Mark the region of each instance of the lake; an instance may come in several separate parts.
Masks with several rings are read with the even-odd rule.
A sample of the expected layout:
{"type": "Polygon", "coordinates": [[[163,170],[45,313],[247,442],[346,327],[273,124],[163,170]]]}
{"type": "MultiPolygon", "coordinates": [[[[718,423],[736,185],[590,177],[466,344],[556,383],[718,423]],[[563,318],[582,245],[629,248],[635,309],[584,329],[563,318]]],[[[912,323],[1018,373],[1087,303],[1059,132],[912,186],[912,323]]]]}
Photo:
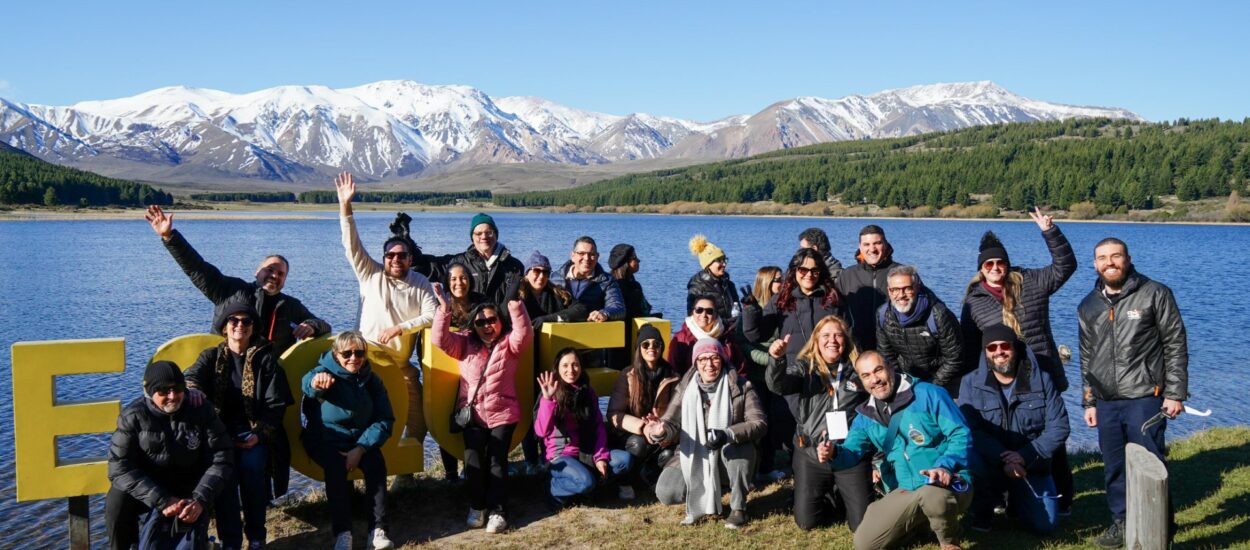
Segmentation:
{"type": "MultiPolygon", "coordinates": [[[[0,546],[59,547],[65,538],[64,500],[15,504],[10,347],[16,341],[125,337],[127,368],[124,374],[68,377],[56,386],[60,399],[121,399],[123,404],[140,395],[143,367],[157,346],[179,335],[208,331],[213,308],[183,274],[137,211],[134,220],[0,223],[0,417],[0,546]]],[[[501,241],[520,259],[539,249],[557,266],[566,261],[576,237],[587,234],[597,239],[604,264],[611,246],[623,241],[635,245],[642,263],[638,276],[650,301],[671,320],[683,317],[687,280],[699,267],[686,245],[696,232],[726,251],[733,281],[750,284],[758,267],[771,264],[785,267],[803,229],[815,225],[829,233],[836,256],[849,266],[861,226],[874,222],[884,227],[900,262],[916,264],[926,283],[956,312],[964,289],[976,269],[977,245],[983,231],[993,229],[1006,244],[1014,264],[1029,267],[1049,264],[1049,256],[1036,225],[1030,222],[842,219],[497,213],[501,241]]],[[[1250,416],[1242,378],[1250,344],[1243,336],[1246,314],[1221,312],[1239,297],[1246,278],[1239,273],[1250,258],[1250,229],[1226,226],[1060,223],[1078,255],[1079,271],[1052,299],[1052,322],[1058,343],[1077,349],[1076,306],[1093,285],[1092,248],[1103,237],[1116,236],[1127,241],[1139,271],[1173,288],[1189,331],[1191,404],[1216,410],[1210,418],[1185,417],[1168,427],[1169,440],[1212,426],[1242,423],[1250,416]],[[1215,282],[1219,266],[1234,266],[1234,276],[1215,282]]],[[[292,263],[286,290],[339,330],[355,326],[357,287],[342,250],[336,212],[327,212],[296,220],[276,220],[258,214],[223,220],[175,220],[175,225],[205,258],[227,274],[250,278],[262,256],[283,253],[292,263]]],[[[414,237],[427,253],[441,254],[463,251],[469,244],[469,213],[416,213],[412,226],[414,237]]],[[[1066,395],[1073,427],[1070,446],[1093,448],[1097,434],[1080,422],[1078,368],[1075,358],[1066,368],[1075,385],[1066,395]]],[[[360,213],[356,218],[362,240],[378,256],[393,213],[360,213]]],[[[101,456],[107,451],[107,434],[67,438],[61,442],[62,458],[101,456]]],[[[102,497],[92,497],[94,538],[99,542],[103,529],[102,497]]]]}

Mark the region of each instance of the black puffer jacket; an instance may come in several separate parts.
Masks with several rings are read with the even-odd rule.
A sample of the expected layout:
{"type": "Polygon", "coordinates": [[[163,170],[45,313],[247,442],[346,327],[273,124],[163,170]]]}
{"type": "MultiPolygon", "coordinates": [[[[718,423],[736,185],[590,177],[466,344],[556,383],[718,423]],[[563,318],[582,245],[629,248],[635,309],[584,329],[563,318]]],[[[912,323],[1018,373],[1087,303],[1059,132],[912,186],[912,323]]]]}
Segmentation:
{"type": "Polygon", "coordinates": [[[856,253],[858,263],[842,271],[835,281],[836,290],[844,297],[856,344],[861,352],[877,349],[875,317],[877,310],[888,301],[887,290],[888,286],[887,275],[890,268],[897,264],[892,257],[892,248],[888,248],[884,257],[875,265],[869,265],[856,253]]]}
{"type": "Polygon", "coordinates": [[[720,318],[727,323],[736,318],[735,309],[739,307],[739,297],[738,292],[728,274],[721,278],[717,278],[705,269],[701,269],[692,276],[688,283],[688,292],[685,311],[681,317],[689,315],[694,306],[697,297],[704,296],[714,296],[717,311],[720,318]]]}
{"type": "MultiPolygon", "coordinates": [[[[313,327],[316,337],[330,333],[331,326],[323,320],[316,317],[297,299],[283,293],[271,297],[256,282],[223,275],[217,268],[203,259],[178,230],[173,230],[168,240],[163,240],[164,246],[192,282],[215,306],[213,319],[219,319],[227,303],[240,302],[250,304],[262,320],[255,332],[273,343],[275,355],[279,356],[296,342],[291,328],[304,322],[313,327]],[[271,308],[272,313],[265,318],[266,310],[271,308]],[[276,305],[268,304],[275,299],[276,305]]],[[[218,324],[209,328],[213,334],[221,334],[218,324]]]]}
{"type": "Polygon", "coordinates": [[[631,277],[630,279],[617,279],[626,310],[626,319],[651,316],[653,312],[652,306],[646,298],[641,284],[635,279],[631,277]]]}
{"type": "Polygon", "coordinates": [[[919,291],[926,294],[929,302],[928,312],[923,312],[905,326],[900,323],[898,313],[891,304],[882,305],[877,314],[877,350],[898,369],[918,379],[949,388],[951,384],[960,378],[963,357],[961,328],[957,319],[941,300],[926,287],[922,286],[919,291]],[[935,335],[930,329],[930,315],[938,331],[935,335]]]}
{"type": "Polygon", "coordinates": [[[813,335],[814,327],[821,319],[832,314],[845,318],[845,311],[841,305],[826,307],[822,304],[826,294],[823,288],[817,288],[813,294],[809,296],[802,293],[797,287],[790,292],[794,300],[794,311],[782,311],[776,306],[781,295],[774,295],[762,309],[755,303],[744,308],[742,318],[744,334],[747,340],[753,343],[761,343],[775,336],[779,338],[790,337],[787,353],[788,364],[797,364],[797,353],[813,335]]]}
{"type": "MultiPolygon", "coordinates": [[[[1049,312],[1049,298],[1062,287],[1077,269],[1077,261],[1071,246],[1057,225],[1042,233],[1052,258],[1052,264],[1042,268],[1011,268],[1011,272],[1019,272],[1023,278],[1019,301],[1013,310],[1022,332],[1022,338],[1037,357],[1039,363],[1050,376],[1061,393],[1068,387],[1068,381],[1058,354],[1051,328],[1049,312]]],[[[964,342],[970,343],[964,351],[964,372],[972,370],[978,364],[979,346],[982,328],[997,324],[1003,324],[1002,303],[979,283],[973,283],[969,287],[962,306],[961,321],[964,342]]]]}
{"type": "Polygon", "coordinates": [[[447,282],[447,267],[453,263],[460,263],[466,266],[472,279],[472,289],[482,295],[490,302],[502,308],[506,306],[507,302],[516,298],[515,293],[523,276],[524,267],[521,261],[512,256],[508,248],[500,246],[499,256],[493,266],[488,268],[485,260],[476,250],[471,244],[464,252],[451,256],[446,256],[435,259],[422,259],[433,265],[430,269],[432,275],[431,280],[437,280],[446,286],[447,282]]]}
{"type": "Polygon", "coordinates": [[[863,388],[849,360],[829,367],[834,380],[827,380],[817,372],[809,372],[809,359],[802,359],[791,365],[783,358],[771,360],[766,371],[766,383],[772,392],[787,397],[797,397],[796,430],[794,437],[794,446],[808,453],[812,459],[816,460],[815,445],[820,442],[821,434],[826,431],[826,412],[843,411],[847,413],[848,428],[856,415],[856,408],[869,400],[869,395],[863,388]],[[834,396],[828,391],[831,382],[836,385],[836,408],[834,396]]]}
{"type": "Polygon", "coordinates": [[[171,498],[194,498],[202,504],[211,506],[232,474],[233,460],[232,441],[208,402],[193,407],[187,400],[180,410],[172,415],[160,411],[144,396],[128,404],[118,417],[118,426],[110,441],[108,467],[108,477],[113,486],[152,508],[158,508],[171,498]]]}
{"type": "Polygon", "coordinates": [[[539,293],[528,293],[523,301],[528,315],[535,327],[546,322],[585,322],[591,309],[578,300],[572,300],[567,304],[558,296],[550,283],[539,293]]]}
{"type": "Polygon", "coordinates": [[[1083,402],[1086,407],[1095,406],[1098,400],[1133,399],[1155,395],[1156,386],[1161,397],[1181,401],[1188,398],[1188,363],[1187,334],[1179,309],[1169,288],[1132,270],[1120,293],[1111,299],[1104,295],[1102,280],[1082,301],[1078,309],[1080,329],[1080,365],[1085,387],[1083,402]]]}

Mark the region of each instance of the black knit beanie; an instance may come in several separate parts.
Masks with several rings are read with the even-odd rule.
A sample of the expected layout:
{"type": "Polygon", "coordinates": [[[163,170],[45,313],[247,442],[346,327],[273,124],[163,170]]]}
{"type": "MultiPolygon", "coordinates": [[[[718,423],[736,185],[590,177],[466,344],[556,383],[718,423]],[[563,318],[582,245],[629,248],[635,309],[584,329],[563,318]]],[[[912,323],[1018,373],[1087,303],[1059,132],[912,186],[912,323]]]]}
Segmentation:
{"type": "Polygon", "coordinates": [[[186,384],[184,375],[180,368],[174,363],[170,361],[156,361],[146,366],[143,382],[145,394],[150,395],[153,388],[159,388],[172,385],[185,388],[186,384]]]}
{"type": "Polygon", "coordinates": [[[982,331],[981,345],[983,350],[989,344],[994,342],[1003,341],[1011,343],[1015,346],[1018,342],[1018,338],[1014,330],[1002,324],[996,324],[988,327],[982,331]]]}
{"type": "Polygon", "coordinates": [[[639,329],[636,339],[636,348],[641,346],[642,342],[653,339],[659,342],[662,351],[664,346],[664,342],[659,331],[653,326],[649,324],[646,324],[639,329]]]}
{"type": "Polygon", "coordinates": [[[993,259],[1001,259],[1010,266],[1011,264],[1008,254],[1004,246],[995,234],[991,231],[987,231],[983,236],[980,243],[977,267],[978,271],[983,266],[986,261],[993,259]]]}

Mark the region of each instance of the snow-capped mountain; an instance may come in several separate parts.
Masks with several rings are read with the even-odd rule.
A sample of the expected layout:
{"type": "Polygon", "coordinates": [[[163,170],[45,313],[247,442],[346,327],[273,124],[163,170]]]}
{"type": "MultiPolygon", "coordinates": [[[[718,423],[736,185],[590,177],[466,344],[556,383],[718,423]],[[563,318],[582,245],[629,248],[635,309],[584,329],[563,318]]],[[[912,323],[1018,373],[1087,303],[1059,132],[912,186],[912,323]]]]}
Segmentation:
{"type": "Polygon", "coordinates": [[[393,179],[487,164],[530,163],[602,164],[626,160],[665,158],[730,158],[822,142],[875,137],[891,137],[995,123],[1089,117],[1140,118],[1124,109],[1067,106],[1020,97],[988,81],[920,86],[832,100],[812,96],[780,101],[753,115],[740,115],[705,123],[638,113],[622,116],[580,110],[535,97],[494,97],[469,86],[436,86],[407,81],[383,81],[352,88],[332,89],[322,86],[284,86],[243,94],[183,87],[163,88],[116,100],[82,102],[66,107],[31,105],[0,99],[0,141],[52,162],[73,165],[111,175],[165,181],[253,178],[282,181],[323,181],[340,170],[350,170],[369,180],[393,179]]]}

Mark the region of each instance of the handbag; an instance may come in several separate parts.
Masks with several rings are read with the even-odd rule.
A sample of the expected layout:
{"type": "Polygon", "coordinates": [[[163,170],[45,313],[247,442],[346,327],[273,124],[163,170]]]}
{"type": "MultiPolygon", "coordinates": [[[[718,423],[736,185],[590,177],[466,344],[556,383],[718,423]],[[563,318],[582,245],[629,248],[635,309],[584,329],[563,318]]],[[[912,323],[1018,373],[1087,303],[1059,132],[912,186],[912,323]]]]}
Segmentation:
{"type": "MultiPolygon", "coordinates": [[[[468,427],[472,420],[472,411],[476,400],[477,392],[483,384],[485,373],[493,356],[493,350],[492,350],[483,366],[478,383],[469,399],[464,406],[454,409],[450,416],[449,423],[449,432],[454,434],[461,433],[468,427]]],[[[457,402],[459,395],[459,386],[457,392],[457,402]]]]}

